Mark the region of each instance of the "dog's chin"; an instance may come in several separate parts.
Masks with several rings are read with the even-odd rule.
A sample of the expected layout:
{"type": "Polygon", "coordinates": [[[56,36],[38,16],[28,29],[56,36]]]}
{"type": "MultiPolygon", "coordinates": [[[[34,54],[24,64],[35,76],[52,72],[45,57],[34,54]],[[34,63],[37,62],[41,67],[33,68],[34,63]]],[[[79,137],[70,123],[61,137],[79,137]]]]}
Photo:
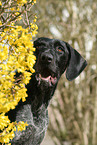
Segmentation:
{"type": "Polygon", "coordinates": [[[57,77],[52,77],[51,75],[44,77],[40,74],[36,74],[36,80],[37,80],[39,85],[42,83],[46,84],[48,86],[55,86],[57,82],[57,77]]]}

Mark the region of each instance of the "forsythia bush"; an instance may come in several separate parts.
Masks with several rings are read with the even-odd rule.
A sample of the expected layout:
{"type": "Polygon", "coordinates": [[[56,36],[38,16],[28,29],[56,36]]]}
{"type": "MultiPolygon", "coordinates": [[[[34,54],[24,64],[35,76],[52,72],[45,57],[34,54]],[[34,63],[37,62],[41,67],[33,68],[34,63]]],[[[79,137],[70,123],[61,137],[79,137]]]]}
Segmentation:
{"type": "Polygon", "coordinates": [[[14,136],[14,132],[17,127],[18,131],[20,131],[24,130],[26,125],[28,124],[21,121],[22,122],[11,122],[6,114],[10,109],[14,109],[20,100],[25,101],[27,96],[26,91],[25,85],[29,82],[31,74],[32,73],[34,72],[33,66],[35,62],[35,57],[32,52],[36,50],[33,46],[32,36],[34,36],[37,32],[37,25],[35,24],[36,20],[36,16],[32,13],[33,19],[33,21],[31,22],[29,13],[33,6],[36,1],[37,0],[3,0],[1,1],[0,2],[0,143],[4,144],[10,144],[9,142],[14,136]],[[15,74],[15,70],[22,73],[21,77],[17,78],[14,78],[15,74]],[[23,27],[20,24],[22,23],[23,27]],[[30,72],[28,71],[26,70],[30,70],[30,72]]]}

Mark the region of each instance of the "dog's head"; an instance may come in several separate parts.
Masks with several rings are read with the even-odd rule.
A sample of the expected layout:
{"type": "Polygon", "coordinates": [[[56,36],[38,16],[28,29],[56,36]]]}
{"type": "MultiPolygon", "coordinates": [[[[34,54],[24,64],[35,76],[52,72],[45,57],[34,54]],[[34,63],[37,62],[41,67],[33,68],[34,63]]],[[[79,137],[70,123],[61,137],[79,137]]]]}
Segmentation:
{"type": "Polygon", "coordinates": [[[36,54],[37,61],[35,67],[36,71],[36,75],[37,81],[42,82],[40,81],[45,82],[49,84],[49,86],[53,86],[57,83],[59,79],[62,74],[66,69],[66,78],[70,81],[76,78],[83,70],[86,67],[87,63],[85,59],[74,49],[67,43],[63,41],[55,39],[51,39],[42,37],[40,38],[39,38],[35,41],[34,42],[34,46],[36,49],[35,56],[36,54]]]}

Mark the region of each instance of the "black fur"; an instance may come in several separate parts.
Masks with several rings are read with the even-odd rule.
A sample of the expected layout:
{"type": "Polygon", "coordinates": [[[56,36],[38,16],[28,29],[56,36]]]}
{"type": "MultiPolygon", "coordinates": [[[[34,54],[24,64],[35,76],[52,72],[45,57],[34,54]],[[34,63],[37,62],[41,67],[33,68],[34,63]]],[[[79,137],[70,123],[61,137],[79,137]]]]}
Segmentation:
{"type": "Polygon", "coordinates": [[[20,132],[16,131],[14,139],[11,141],[12,145],[40,145],[47,129],[48,123],[48,113],[47,108],[56,88],[58,81],[66,69],[66,76],[68,80],[72,80],[76,78],[83,70],[86,67],[87,63],[81,55],[67,43],[66,42],[55,39],[44,38],[42,37],[43,38],[39,38],[34,42],[34,46],[36,49],[35,56],[36,54],[37,61],[34,67],[36,71],[33,75],[32,73],[31,79],[29,83],[26,87],[27,87],[27,92],[28,96],[25,102],[20,101],[16,108],[16,109],[9,111],[8,114],[11,121],[23,121],[28,123],[29,125],[27,126],[25,131],[20,132]]]}

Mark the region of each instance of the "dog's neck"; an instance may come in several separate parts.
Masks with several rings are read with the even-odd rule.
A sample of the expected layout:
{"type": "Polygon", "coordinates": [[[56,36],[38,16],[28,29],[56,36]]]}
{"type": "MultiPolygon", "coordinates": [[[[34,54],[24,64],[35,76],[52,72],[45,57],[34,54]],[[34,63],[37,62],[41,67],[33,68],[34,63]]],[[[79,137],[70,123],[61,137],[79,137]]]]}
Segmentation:
{"type": "Polygon", "coordinates": [[[44,104],[46,108],[47,108],[51,98],[52,98],[52,97],[54,93],[55,87],[56,89],[57,84],[54,86],[48,87],[50,86],[46,83],[42,82],[39,84],[35,77],[35,75],[32,75],[31,79],[28,85],[27,86],[27,95],[28,93],[27,102],[29,102],[32,106],[32,111],[38,110],[41,105],[44,104]]]}

